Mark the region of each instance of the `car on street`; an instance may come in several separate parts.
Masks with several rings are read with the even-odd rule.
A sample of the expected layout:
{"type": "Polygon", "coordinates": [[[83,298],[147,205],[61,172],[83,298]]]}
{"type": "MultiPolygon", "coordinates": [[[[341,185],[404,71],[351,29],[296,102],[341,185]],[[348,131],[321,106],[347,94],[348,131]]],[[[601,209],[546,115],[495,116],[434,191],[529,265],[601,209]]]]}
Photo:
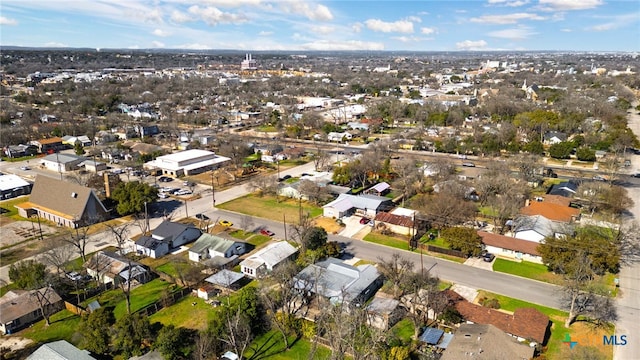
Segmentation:
{"type": "Polygon", "coordinates": [[[495,259],[495,255],[487,252],[483,256],[483,261],[487,262],[491,262],[495,259]]]}
{"type": "Polygon", "coordinates": [[[606,181],[606,180],[603,176],[599,175],[595,175],[591,178],[594,180],[599,181],[606,181]]]}
{"type": "Polygon", "coordinates": [[[221,220],[220,219],[219,224],[225,227],[230,227],[234,224],[233,223],[227,220],[221,220]]]}
{"type": "Polygon", "coordinates": [[[637,173],[630,175],[635,178],[640,178],[640,172],[637,173]]]}
{"type": "Polygon", "coordinates": [[[164,176],[161,176],[158,180],[158,181],[163,182],[169,182],[173,181],[173,178],[164,176]]]}
{"type": "Polygon", "coordinates": [[[269,236],[270,237],[275,235],[275,233],[267,229],[261,229],[260,232],[260,234],[267,236],[269,236]]]}
{"type": "Polygon", "coordinates": [[[475,167],[475,164],[471,162],[463,162],[462,165],[464,167],[475,167]]]}
{"type": "Polygon", "coordinates": [[[189,195],[193,193],[189,190],[185,189],[182,189],[175,192],[175,194],[180,196],[185,195],[189,195]]]}
{"type": "Polygon", "coordinates": [[[194,216],[198,219],[204,221],[207,220],[211,219],[207,216],[203,214],[199,213],[194,216]]]}
{"type": "Polygon", "coordinates": [[[23,166],[19,168],[24,171],[30,170],[30,167],[26,166],[23,166]]]}
{"type": "Polygon", "coordinates": [[[185,186],[195,186],[197,185],[193,182],[188,181],[184,181],[183,184],[185,186]]]}

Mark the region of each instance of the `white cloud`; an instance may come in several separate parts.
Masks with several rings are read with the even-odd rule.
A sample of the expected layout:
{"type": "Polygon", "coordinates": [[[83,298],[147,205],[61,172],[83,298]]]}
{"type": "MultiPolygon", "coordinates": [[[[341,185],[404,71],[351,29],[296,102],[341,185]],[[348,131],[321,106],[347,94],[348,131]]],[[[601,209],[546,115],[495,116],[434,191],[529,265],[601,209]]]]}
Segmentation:
{"type": "Polygon", "coordinates": [[[551,11],[559,11],[578,10],[591,9],[603,4],[603,0],[539,0],[540,10],[551,11]]]}
{"type": "Polygon", "coordinates": [[[44,47],[68,47],[68,44],[61,43],[57,42],[49,42],[44,44],[44,47]]]}
{"type": "Polygon", "coordinates": [[[494,15],[488,15],[482,16],[475,18],[471,18],[470,21],[477,23],[500,24],[514,24],[521,20],[545,20],[546,18],[533,13],[512,13],[514,14],[494,15]]]}
{"type": "Polygon", "coordinates": [[[155,48],[164,48],[165,46],[165,44],[159,41],[152,41],[152,47],[155,48]]]}
{"type": "Polygon", "coordinates": [[[260,31],[258,34],[258,36],[269,36],[274,34],[274,32],[270,31],[260,31]]]}
{"type": "Polygon", "coordinates": [[[323,25],[317,26],[319,25],[313,25],[309,27],[310,31],[317,34],[322,34],[324,35],[329,34],[335,31],[335,29],[333,26],[323,25]]]}
{"type": "Polygon", "coordinates": [[[153,31],[153,35],[155,35],[161,37],[166,37],[171,35],[172,34],[168,31],[163,30],[158,28],[153,31]]]}
{"type": "Polygon", "coordinates": [[[13,26],[18,25],[18,21],[14,19],[9,18],[2,16],[0,16],[0,25],[9,25],[13,26]]]}
{"type": "Polygon", "coordinates": [[[495,5],[511,7],[519,7],[527,4],[531,1],[527,0],[488,0],[489,5],[495,5]]]}
{"type": "Polygon", "coordinates": [[[572,32],[573,30],[566,28],[560,30],[563,32],[572,32]]]}
{"type": "Polygon", "coordinates": [[[356,23],[352,25],[351,28],[355,33],[360,33],[362,29],[363,26],[362,23],[356,23]]]}
{"type": "Polygon", "coordinates": [[[171,14],[171,20],[178,23],[183,23],[193,21],[195,21],[195,19],[187,14],[184,13],[176,10],[174,10],[171,14]]]}
{"type": "Polygon", "coordinates": [[[405,19],[408,21],[419,23],[422,21],[420,17],[416,16],[410,16],[405,19]]]}
{"type": "Polygon", "coordinates": [[[373,31],[387,33],[392,32],[409,33],[413,33],[413,23],[409,21],[404,20],[400,20],[393,22],[386,22],[379,19],[369,19],[364,22],[367,28],[373,31]]]}
{"type": "Polygon", "coordinates": [[[348,41],[337,41],[321,40],[303,44],[302,43],[301,48],[308,50],[332,50],[337,51],[360,50],[384,50],[384,44],[375,42],[368,42],[352,40],[348,41]]]}
{"type": "Polygon", "coordinates": [[[617,29],[639,21],[640,21],[640,11],[635,13],[612,16],[600,16],[597,18],[605,18],[611,20],[605,23],[599,24],[589,27],[589,30],[596,31],[607,31],[617,29]]]}
{"type": "Polygon", "coordinates": [[[189,13],[199,16],[203,21],[212,26],[220,24],[229,24],[227,23],[235,24],[247,22],[248,20],[245,15],[224,12],[215,7],[210,6],[208,7],[202,8],[197,5],[193,5],[188,9],[189,13]]]}
{"type": "Polygon", "coordinates": [[[290,1],[286,1],[281,3],[281,7],[285,12],[290,13],[299,14],[304,16],[311,20],[318,21],[329,21],[333,19],[333,15],[327,6],[318,4],[314,5],[307,2],[290,1]]]}
{"type": "Polygon", "coordinates": [[[261,5],[262,1],[260,0],[208,0],[204,1],[209,5],[230,8],[230,7],[253,6],[261,5]]]}
{"type": "Polygon", "coordinates": [[[400,36],[396,37],[392,37],[392,39],[405,43],[421,42],[427,40],[434,40],[432,39],[423,37],[415,36],[400,36]]]}
{"type": "Polygon", "coordinates": [[[466,41],[458,42],[456,44],[456,48],[460,50],[482,50],[486,49],[487,43],[486,41],[482,40],[473,41],[471,40],[464,40],[466,41]]]}
{"type": "Polygon", "coordinates": [[[436,32],[436,29],[434,28],[425,27],[421,28],[421,33],[427,35],[432,34],[436,32]]]}
{"type": "Polygon", "coordinates": [[[507,39],[514,40],[523,40],[537,34],[537,33],[533,31],[527,27],[522,27],[518,28],[514,28],[495,31],[489,32],[488,36],[507,39]]]}

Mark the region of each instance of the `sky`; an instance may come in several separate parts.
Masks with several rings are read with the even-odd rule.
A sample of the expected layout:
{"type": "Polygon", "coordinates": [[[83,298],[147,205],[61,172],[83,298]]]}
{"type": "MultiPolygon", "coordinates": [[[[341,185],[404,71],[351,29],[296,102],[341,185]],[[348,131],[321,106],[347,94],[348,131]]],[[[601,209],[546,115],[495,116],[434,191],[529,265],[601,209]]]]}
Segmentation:
{"type": "Polygon", "coordinates": [[[640,51],[640,0],[611,1],[605,0],[488,0],[466,1],[445,0],[381,1],[349,0],[318,1],[290,0],[1,0],[0,5],[0,46],[117,48],[138,49],[162,48],[171,49],[287,50],[292,51],[316,50],[461,51],[531,50],[586,51],[640,51]]]}

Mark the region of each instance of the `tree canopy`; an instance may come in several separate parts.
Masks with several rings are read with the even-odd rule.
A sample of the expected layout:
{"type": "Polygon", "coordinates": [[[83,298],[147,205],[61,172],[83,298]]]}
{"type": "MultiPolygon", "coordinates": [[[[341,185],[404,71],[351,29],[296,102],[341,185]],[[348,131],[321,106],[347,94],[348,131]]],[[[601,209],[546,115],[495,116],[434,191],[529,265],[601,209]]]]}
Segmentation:
{"type": "Polygon", "coordinates": [[[119,215],[125,215],[144,211],[145,203],[150,204],[157,200],[157,189],[145,183],[142,183],[138,181],[131,181],[133,182],[121,183],[117,186],[112,195],[112,199],[116,200],[118,203],[116,209],[119,215]]]}
{"type": "Polygon", "coordinates": [[[449,244],[452,249],[458,250],[469,256],[478,256],[482,251],[482,239],[473,228],[459,227],[451,227],[441,231],[440,236],[449,244]]]}
{"type": "Polygon", "coordinates": [[[30,290],[39,288],[43,286],[48,273],[45,265],[33,260],[26,260],[10,266],[9,271],[9,278],[18,288],[23,289],[30,290]]]}

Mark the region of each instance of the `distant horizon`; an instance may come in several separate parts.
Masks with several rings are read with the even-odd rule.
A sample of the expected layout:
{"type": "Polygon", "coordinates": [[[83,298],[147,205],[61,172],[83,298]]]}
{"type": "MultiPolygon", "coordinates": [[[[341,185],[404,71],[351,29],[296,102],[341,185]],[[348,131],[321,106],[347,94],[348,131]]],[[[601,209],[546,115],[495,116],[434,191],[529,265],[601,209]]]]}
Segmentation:
{"type": "Polygon", "coordinates": [[[207,51],[220,50],[251,52],[278,51],[328,51],[487,52],[491,51],[627,53],[640,52],[640,8],[636,0],[518,0],[426,1],[404,0],[398,1],[324,0],[3,0],[0,6],[1,45],[35,48],[140,49],[207,51]]]}
{"type": "Polygon", "coordinates": [[[255,54],[282,53],[286,54],[325,53],[427,53],[447,53],[470,54],[501,53],[565,53],[569,54],[574,53],[597,54],[617,54],[640,55],[640,51],[618,51],[596,50],[441,50],[340,50],[274,50],[264,49],[260,50],[248,49],[204,49],[158,48],[103,48],[81,47],[62,47],[30,46],[0,45],[0,49],[9,50],[36,50],[59,51],[81,51],[108,52],[120,51],[121,52],[178,52],[193,53],[222,52],[244,54],[255,54]]]}

